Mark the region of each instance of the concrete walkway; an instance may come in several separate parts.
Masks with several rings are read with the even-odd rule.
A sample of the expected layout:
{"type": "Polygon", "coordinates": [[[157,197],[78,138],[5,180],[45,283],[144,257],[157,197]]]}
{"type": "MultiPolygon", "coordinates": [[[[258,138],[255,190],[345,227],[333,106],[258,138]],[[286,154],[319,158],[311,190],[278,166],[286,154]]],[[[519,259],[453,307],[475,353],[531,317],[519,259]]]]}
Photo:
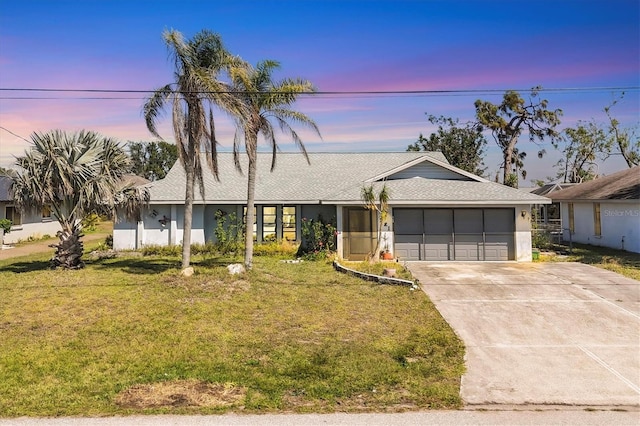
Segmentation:
{"type": "Polygon", "coordinates": [[[1,426],[179,426],[275,426],[313,426],[317,425],[368,426],[458,425],[566,425],[637,426],[640,419],[640,411],[590,411],[570,409],[563,410],[545,410],[541,411],[529,410],[485,411],[432,411],[389,414],[368,413],[364,414],[347,414],[343,413],[325,414],[230,415],[208,416],[185,416],[167,415],[91,418],[58,418],[42,419],[24,418],[0,420],[1,426]]]}
{"type": "Polygon", "coordinates": [[[577,263],[441,263],[409,262],[408,266],[443,316],[465,342],[467,371],[462,378],[461,395],[467,407],[492,406],[496,404],[522,406],[570,405],[596,407],[638,407],[640,403],[640,282],[599,268],[577,263]]]}

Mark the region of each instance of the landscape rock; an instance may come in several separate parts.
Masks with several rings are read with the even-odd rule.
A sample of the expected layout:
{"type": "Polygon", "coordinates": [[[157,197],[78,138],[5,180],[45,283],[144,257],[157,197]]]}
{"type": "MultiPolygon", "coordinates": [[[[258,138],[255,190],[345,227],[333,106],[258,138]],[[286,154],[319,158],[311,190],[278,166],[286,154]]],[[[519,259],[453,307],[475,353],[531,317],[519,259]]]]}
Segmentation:
{"type": "Polygon", "coordinates": [[[194,268],[192,267],[187,267],[181,271],[181,275],[187,277],[191,277],[194,273],[194,268]]]}
{"type": "Polygon", "coordinates": [[[245,268],[242,264],[236,263],[238,264],[231,264],[227,266],[227,268],[229,272],[229,274],[233,275],[240,274],[246,272],[245,268]]]}

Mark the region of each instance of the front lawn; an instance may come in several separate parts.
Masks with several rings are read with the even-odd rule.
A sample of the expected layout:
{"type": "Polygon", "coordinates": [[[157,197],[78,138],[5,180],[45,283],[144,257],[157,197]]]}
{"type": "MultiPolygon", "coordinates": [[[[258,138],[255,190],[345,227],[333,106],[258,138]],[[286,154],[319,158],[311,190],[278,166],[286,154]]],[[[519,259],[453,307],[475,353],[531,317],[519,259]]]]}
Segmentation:
{"type": "Polygon", "coordinates": [[[256,257],[253,271],[239,276],[228,276],[226,265],[234,260],[211,256],[194,258],[195,276],[188,278],[179,276],[179,258],[169,256],[125,257],[97,260],[86,254],[87,268],[75,271],[47,270],[49,253],[0,261],[0,417],[35,416],[91,416],[146,413],[301,412],[326,412],[393,411],[460,407],[459,387],[464,363],[463,345],[423,292],[366,282],[334,271],[329,261],[284,263],[273,257],[256,257]]]}
{"type": "Polygon", "coordinates": [[[575,243],[571,247],[560,245],[554,245],[548,250],[541,253],[540,261],[564,261],[577,262],[592,265],[600,268],[609,270],[633,279],[640,280],[640,254],[636,253],[604,247],[575,243]]]}

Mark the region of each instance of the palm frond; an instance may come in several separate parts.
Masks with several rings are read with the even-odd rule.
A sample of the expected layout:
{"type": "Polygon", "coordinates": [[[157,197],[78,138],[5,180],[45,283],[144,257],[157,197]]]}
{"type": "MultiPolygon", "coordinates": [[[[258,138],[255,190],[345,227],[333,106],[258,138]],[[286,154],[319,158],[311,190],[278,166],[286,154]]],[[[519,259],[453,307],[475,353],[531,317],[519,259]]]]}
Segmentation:
{"type": "Polygon", "coordinates": [[[50,207],[63,228],[68,230],[77,225],[88,212],[99,210],[104,206],[113,206],[116,183],[128,167],[128,158],[122,146],[115,140],[103,137],[97,133],[84,130],[73,134],[56,130],[46,133],[32,133],[32,147],[24,155],[15,160],[22,170],[16,177],[13,187],[15,201],[20,209],[50,207]]]}
{"type": "Polygon", "coordinates": [[[164,106],[167,101],[171,96],[172,92],[172,84],[168,84],[155,90],[152,94],[146,101],[143,106],[143,116],[144,116],[147,128],[155,137],[162,139],[157,130],[156,123],[162,114],[164,106]]]}

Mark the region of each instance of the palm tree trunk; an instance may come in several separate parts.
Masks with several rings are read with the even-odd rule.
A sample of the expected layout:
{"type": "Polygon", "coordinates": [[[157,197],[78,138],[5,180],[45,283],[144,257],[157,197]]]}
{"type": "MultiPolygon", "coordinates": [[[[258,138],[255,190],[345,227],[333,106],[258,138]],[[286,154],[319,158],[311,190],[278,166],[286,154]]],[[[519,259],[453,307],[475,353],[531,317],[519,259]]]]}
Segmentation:
{"type": "Polygon", "coordinates": [[[245,233],[245,259],[244,263],[247,270],[252,269],[253,247],[253,224],[255,220],[255,214],[254,210],[255,204],[255,186],[257,163],[257,159],[255,153],[249,153],[248,175],[247,198],[246,228],[245,233]]]}
{"type": "Polygon", "coordinates": [[[182,269],[189,267],[190,263],[192,220],[195,185],[195,172],[192,159],[185,159],[186,188],[185,195],[185,201],[183,227],[182,254],[182,269]]]}
{"type": "Polygon", "coordinates": [[[79,239],[83,236],[80,224],[72,226],[69,230],[69,227],[63,228],[63,230],[58,232],[58,235],[60,242],[56,244],[52,244],[50,247],[56,248],[56,252],[50,262],[51,268],[55,269],[59,267],[66,269],[79,269],[84,267],[84,263],[81,259],[84,251],[83,242],[79,239]]]}
{"type": "Polygon", "coordinates": [[[382,234],[382,212],[376,211],[377,230],[376,234],[376,243],[371,261],[372,263],[376,263],[380,261],[381,242],[382,234]]]}

